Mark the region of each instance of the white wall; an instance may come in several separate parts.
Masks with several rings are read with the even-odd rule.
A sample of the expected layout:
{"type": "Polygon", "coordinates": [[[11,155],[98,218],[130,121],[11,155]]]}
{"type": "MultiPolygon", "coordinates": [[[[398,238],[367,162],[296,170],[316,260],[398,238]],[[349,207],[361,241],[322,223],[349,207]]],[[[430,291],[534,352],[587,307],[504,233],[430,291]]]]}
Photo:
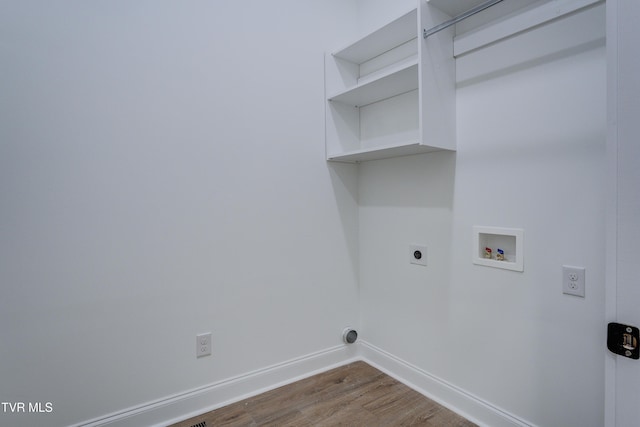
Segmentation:
{"type": "Polygon", "coordinates": [[[356,0],[357,14],[357,27],[359,32],[358,37],[364,36],[389,22],[390,19],[393,19],[410,10],[416,7],[417,0],[397,0],[392,2],[385,0],[356,0]]]}
{"type": "MultiPolygon", "coordinates": [[[[534,46],[555,44],[556,35],[571,34],[574,23],[563,20],[457,59],[458,75],[469,75],[492,57],[520,57],[519,62],[458,83],[457,108],[457,154],[441,153],[371,162],[359,166],[362,339],[387,352],[531,424],[542,426],[600,426],[604,416],[603,370],[604,344],[604,234],[606,94],[604,40],[539,57],[534,46]],[[473,265],[471,261],[472,228],[476,225],[524,228],[524,273],[473,265]],[[564,264],[586,267],[586,299],[562,295],[560,267],[564,264]],[[408,247],[412,242],[428,245],[428,268],[409,265],[408,247]],[[522,59],[521,52],[532,52],[522,59]]],[[[594,31],[604,33],[604,6],[594,11],[599,17],[594,31]]]]}
{"type": "Polygon", "coordinates": [[[0,413],[0,425],[34,425],[39,418],[49,426],[68,425],[166,397],[341,344],[342,328],[357,321],[357,212],[354,170],[328,167],[324,159],[323,51],[353,36],[356,7],[354,2],[281,0],[273,2],[59,1],[11,0],[0,3],[0,306],[0,400],[4,402],[53,402],[53,413],[38,415],[0,413]],[[195,359],[195,334],[213,331],[213,357],[195,359]]]}
{"type": "MultiPolygon", "coordinates": [[[[39,418],[54,426],[71,424],[129,408],[339,345],[342,327],[359,323],[362,339],[526,421],[541,426],[598,426],[603,418],[603,282],[605,94],[603,45],[584,46],[458,83],[458,151],[384,160],[356,166],[324,162],[323,52],[373,28],[414,5],[414,0],[196,2],[188,5],[165,1],[57,2],[11,0],[0,4],[0,286],[0,401],[52,401],[53,414],[0,416],[0,424],[33,425],[39,418]],[[471,265],[471,227],[476,224],[525,228],[525,270],[524,274],[471,265]],[[584,300],[560,294],[560,265],[576,264],[587,268],[587,296],[584,300]],[[194,358],[194,334],[213,331],[213,357],[194,358]],[[427,243],[429,267],[409,266],[407,250],[410,243],[427,243]]],[[[462,75],[487,60],[482,49],[457,62],[462,75]]],[[[506,55],[527,47],[519,38],[512,45],[494,46],[506,55]]],[[[533,32],[548,40],[547,26],[533,32]]]]}

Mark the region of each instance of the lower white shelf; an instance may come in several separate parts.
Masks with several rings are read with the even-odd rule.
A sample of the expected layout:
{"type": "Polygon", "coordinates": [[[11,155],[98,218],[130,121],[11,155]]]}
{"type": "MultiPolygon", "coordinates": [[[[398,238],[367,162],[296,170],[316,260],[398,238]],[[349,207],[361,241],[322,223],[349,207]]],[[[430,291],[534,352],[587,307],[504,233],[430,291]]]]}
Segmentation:
{"type": "Polygon", "coordinates": [[[366,148],[335,154],[328,153],[327,158],[330,161],[344,162],[353,163],[395,157],[411,155],[429,152],[443,150],[440,148],[425,145],[417,143],[408,143],[392,145],[380,146],[366,148]]]}

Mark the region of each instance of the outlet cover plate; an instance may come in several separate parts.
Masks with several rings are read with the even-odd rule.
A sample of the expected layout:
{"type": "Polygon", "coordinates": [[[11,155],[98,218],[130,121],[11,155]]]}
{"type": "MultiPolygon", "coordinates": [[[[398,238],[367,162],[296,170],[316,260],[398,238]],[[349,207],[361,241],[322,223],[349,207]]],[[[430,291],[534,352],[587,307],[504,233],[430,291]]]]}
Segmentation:
{"type": "Polygon", "coordinates": [[[209,333],[198,334],[196,337],[196,356],[197,358],[211,355],[211,349],[212,335],[209,331],[209,333]]]}
{"type": "Polygon", "coordinates": [[[585,268],[563,265],[562,268],[562,278],[563,294],[571,295],[585,298],[585,268]]]}
{"type": "Polygon", "coordinates": [[[427,266],[427,247],[424,245],[417,245],[413,244],[409,246],[409,259],[410,263],[423,266],[427,266]]]}

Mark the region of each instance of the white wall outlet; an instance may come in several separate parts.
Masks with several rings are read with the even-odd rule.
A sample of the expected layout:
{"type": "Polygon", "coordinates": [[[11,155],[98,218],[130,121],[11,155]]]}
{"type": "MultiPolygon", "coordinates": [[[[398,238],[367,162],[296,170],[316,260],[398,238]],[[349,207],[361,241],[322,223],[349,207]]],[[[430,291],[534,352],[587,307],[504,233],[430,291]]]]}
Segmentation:
{"type": "Polygon", "coordinates": [[[563,293],[568,295],[572,295],[581,297],[585,297],[585,268],[581,267],[566,266],[562,266],[563,282],[563,293]]]}
{"type": "Polygon", "coordinates": [[[212,333],[205,333],[203,334],[198,334],[196,337],[196,357],[200,357],[212,355],[211,354],[212,333]]]}
{"type": "Polygon", "coordinates": [[[410,263],[413,264],[425,266],[427,265],[427,247],[423,245],[409,245],[409,252],[410,263]]]}

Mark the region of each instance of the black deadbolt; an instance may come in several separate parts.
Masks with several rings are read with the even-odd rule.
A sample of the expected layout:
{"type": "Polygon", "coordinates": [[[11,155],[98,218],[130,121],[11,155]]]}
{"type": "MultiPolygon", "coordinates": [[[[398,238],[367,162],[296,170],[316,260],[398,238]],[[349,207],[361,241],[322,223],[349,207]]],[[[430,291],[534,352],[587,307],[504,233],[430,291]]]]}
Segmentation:
{"type": "Polygon", "coordinates": [[[422,254],[421,251],[417,250],[415,250],[413,256],[414,254],[414,258],[418,260],[422,258],[422,254]]]}
{"type": "Polygon", "coordinates": [[[608,326],[607,347],[613,353],[633,359],[640,359],[640,331],[637,327],[616,323],[609,323],[608,326]]]}

